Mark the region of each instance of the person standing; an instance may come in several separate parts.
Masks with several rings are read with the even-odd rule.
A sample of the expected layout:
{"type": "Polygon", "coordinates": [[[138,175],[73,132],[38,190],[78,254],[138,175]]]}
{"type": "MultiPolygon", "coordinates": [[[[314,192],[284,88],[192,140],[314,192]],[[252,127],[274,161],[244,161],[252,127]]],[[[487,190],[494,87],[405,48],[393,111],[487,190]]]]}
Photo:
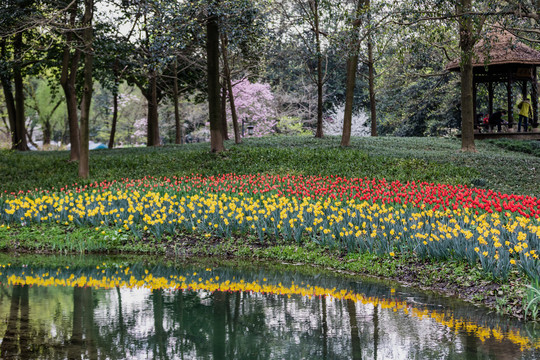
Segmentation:
{"type": "Polygon", "coordinates": [[[523,123],[524,132],[528,132],[527,131],[529,119],[533,118],[533,112],[531,102],[531,95],[527,95],[527,99],[522,100],[518,105],[519,110],[520,108],[519,117],[518,128],[518,132],[521,132],[521,127],[523,123]]]}
{"type": "Polygon", "coordinates": [[[489,121],[490,131],[494,131],[493,130],[496,125],[497,127],[498,132],[501,132],[502,116],[507,114],[508,113],[504,110],[498,110],[498,111],[494,113],[489,117],[489,121]]]}

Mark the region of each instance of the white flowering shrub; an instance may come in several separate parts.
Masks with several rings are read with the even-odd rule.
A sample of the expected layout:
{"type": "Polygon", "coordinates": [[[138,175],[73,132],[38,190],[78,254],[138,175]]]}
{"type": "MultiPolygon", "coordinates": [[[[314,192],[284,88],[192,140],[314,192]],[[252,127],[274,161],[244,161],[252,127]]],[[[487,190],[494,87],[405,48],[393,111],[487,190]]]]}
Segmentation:
{"type": "MultiPolygon", "coordinates": [[[[342,135],[343,128],[344,110],[345,105],[343,104],[337,106],[335,105],[326,115],[323,121],[323,129],[325,135],[342,135]]],[[[371,132],[368,115],[362,110],[352,113],[351,136],[357,136],[361,137],[370,136],[371,132]]]]}

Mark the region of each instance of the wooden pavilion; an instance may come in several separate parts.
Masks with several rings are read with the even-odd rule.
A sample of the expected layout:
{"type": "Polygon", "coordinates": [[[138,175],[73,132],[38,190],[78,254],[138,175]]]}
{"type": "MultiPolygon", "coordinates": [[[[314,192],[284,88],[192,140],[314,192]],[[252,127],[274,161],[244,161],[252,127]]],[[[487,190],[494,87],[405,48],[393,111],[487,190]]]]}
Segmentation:
{"type": "MultiPolygon", "coordinates": [[[[513,115],[514,101],[512,89],[514,83],[521,84],[522,97],[527,99],[527,95],[531,95],[533,111],[532,128],[533,132],[538,132],[538,89],[537,68],[540,64],[540,52],[533,49],[521,42],[512,34],[504,30],[495,30],[487,34],[486,38],[479,41],[474,47],[473,68],[473,92],[474,114],[477,114],[477,92],[478,84],[486,84],[488,92],[488,112],[490,117],[493,113],[494,83],[505,83],[507,91],[507,102],[508,124],[509,131],[513,131],[514,120],[513,115]]],[[[448,71],[460,71],[460,57],[445,65],[448,71]]],[[[518,133],[526,136],[526,133],[518,133]]]]}

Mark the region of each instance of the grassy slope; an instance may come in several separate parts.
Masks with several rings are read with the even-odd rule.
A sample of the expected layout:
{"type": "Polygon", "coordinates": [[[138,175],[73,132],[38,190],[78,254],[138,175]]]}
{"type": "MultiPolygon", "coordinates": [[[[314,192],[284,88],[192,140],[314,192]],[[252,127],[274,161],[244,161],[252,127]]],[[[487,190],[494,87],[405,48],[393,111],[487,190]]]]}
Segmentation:
{"type": "MultiPolygon", "coordinates": [[[[477,142],[478,153],[474,154],[460,153],[460,140],[433,138],[355,138],[351,147],[346,149],[339,148],[339,138],[314,139],[310,138],[276,137],[265,139],[251,139],[240,145],[227,144],[228,152],[218,155],[209,153],[209,144],[193,144],[167,147],[100,150],[91,152],[91,179],[84,181],[77,180],[77,163],[67,163],[68,152],[38,152],[24,153],[0,151],[0,192],[41,188],[61,187],[70,184],[125,178],[140,178],[146,176],[169,176],[196,173],[207,175],[231,172],[240,174],[255,173],[353,176],[405,181],[413,180],[482,186],[497,191],[539,195],[540,157],[506,150],[507,145],[494,142],[477,142]]],[[[268,244],[262,248],[256,240],[247,238],[203,240],[181,234],[158,241],[150,238],[143,241],[135,241],[113,229],[69,228],[61,226],[39,226],[27,227],[13,226],[9,231],[4,228],[0,232],[0,249],[28,252],[54,252],[73,253],[89,251],[100,252],[130,252],[193,256],[216,255],[310,263],[329,268],[363,273],[395,279],[447,293],[465,296],[469,300],[479,302],[517,316],[522,315],[525,279],[515,274],[505,283],[494,282],[475,268],[459,263],[424,263],[411,259],[365,254],[338,254],[308,243],[304,248],[288,244],[268,244]],[[432,274],[445,274],[436,278],[432,274]]]]}
{"type": "Polygon", "coordinates": [[[0,151],[0,192],[43,188],[59,187],[72,184],[123,178],[140,178],[148,175],[157,176],[169,176],[196,173],[207,175],[232,172],[240,174],[255,173],[320,175],[338,175],[351,177],[386,178],[390,180],[415,180],[480,186],[504,192],[539,195],[540,173],[540,157],[506,150],[493,143],[477,142],[478,153],[474,154],[460,153],[460,140],[435,138],[359,138],[353,139],[351,148],[340,149],[338,138],[315,139],[310,137],[275,137],[264,139],[251,139],[240,145],[227,143],[228,152],[218,155],[209,153],[209,145],[204,143],[154,148],[139,148],[91,151],[90,179],[86,181],[77,180],[77,163],[67,163],[68,152],[36,152],[24,153],[0,151]]]}

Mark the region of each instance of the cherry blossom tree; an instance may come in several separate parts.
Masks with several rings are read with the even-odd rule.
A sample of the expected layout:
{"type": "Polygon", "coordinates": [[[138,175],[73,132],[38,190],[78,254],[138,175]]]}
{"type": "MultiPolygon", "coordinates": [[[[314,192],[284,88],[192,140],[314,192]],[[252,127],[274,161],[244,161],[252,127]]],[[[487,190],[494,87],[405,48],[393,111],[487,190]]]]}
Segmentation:
{"type": "MultiPolygon", "coordinates": [[[[277,113],[275,105],[274,97],[269,84],[257,83],[251,83],[248,79],[243,79],[233,87],[233,95],[235,100],[236,110],[239,118],[247,129],[248,126],[253,126],[253,136],[259,137],[270,134],[275,132],[275,126],[277,123],[277,113]]],[[[228,114],[230,114],[230,108],[228,108],[228,114]]],[[[248,133],[245,131],[243,135],[244,136],[248,133]]]]}

